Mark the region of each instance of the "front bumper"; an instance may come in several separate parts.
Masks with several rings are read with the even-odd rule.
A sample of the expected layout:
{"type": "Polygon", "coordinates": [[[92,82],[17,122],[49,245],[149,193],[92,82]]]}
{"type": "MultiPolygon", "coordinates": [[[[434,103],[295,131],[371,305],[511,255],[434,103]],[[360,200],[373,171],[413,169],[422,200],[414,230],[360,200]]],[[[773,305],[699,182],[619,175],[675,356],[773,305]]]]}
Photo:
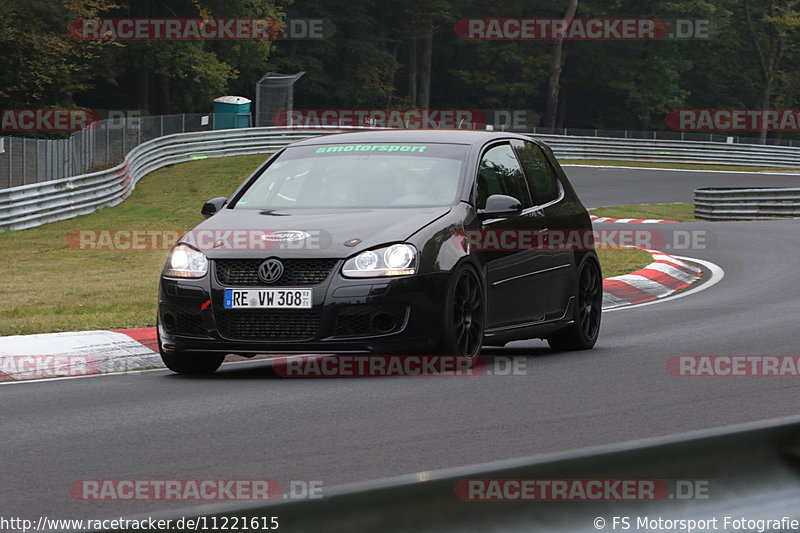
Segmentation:
{"type": "MultiPolygon", "coordinates": [[[[322,282],[302,287],[312,289],[312,309],[227,309],[223,307],[224,289],[241,287],[235,284],[221,284],[216,275],[216,265],[213,261],[205,277],[194,280],[162,277],[159,288],[159,331],[160,349],[165,352],[194,352],[234,354],[246,356],[267,353],[371,353],[390,354],[431,353],[436,348],[441,330],[442,312],[450,274],[443,272],[394,278],[348,279],[340,274],[341,262],[337,263],[322,282]]],[[[281,288],[276,284],[267,288],[281,288]]]]}

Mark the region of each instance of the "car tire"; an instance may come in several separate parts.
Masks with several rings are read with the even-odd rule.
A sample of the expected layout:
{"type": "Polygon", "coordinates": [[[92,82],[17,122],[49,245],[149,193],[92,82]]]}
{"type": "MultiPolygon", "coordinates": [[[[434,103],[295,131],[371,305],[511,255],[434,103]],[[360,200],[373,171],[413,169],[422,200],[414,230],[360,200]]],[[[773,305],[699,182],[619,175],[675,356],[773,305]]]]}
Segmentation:
{"type": "Polygon", "coordinates": [[[225,354],[200,353],[166,352],[162,345],[159,330],[158,320],[156,328],[159,352],[162,360],[168,369],[178,374],[199,375],[212,374],[220,367],[225,358],[225,354]]]}
{"type": "Polygon", "coordinates": [[[602,313],[602,302],[603,296],[601,271],[595,258],[587,257],[583,261],[575,282],[574,297],[573,322],[566,328],[547,338],[548,343],[553,350],[560,351],[570,351],[590,349],[594,346],[598,338],[602,313]]]}
{"type": "Polygon", "coordinates": [[[463,264],[453,272],[448,286],[443,313],[442,333],[438,350],[440,354],[462,356],[470,360],[474,364],[477,360],[482,347],[483,335],[485,320],[485,304],[484,291],[479,276],[473,268],[463,264]]]}

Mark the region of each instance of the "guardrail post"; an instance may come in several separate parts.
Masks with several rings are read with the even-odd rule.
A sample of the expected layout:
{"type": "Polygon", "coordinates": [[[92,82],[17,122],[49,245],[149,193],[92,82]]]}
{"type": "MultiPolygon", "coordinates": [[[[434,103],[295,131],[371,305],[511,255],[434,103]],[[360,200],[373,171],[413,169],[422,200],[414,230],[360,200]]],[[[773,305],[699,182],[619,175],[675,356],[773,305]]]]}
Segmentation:
{"type": "Polygon", "coordinates": [[[86,133],[86,159],[84,172],[88,172],[94,164],[95,145],[95,141],[96,137],[94,128],[86,133]]]}
{"type": "Polygon", "coordinates": [[[9,188],[13,186],[13,181],[12,183],[13,176],[12,172],[13,168],[12,155],[12,143],[13,137],[8,137],[8,157],[9,165],[8,163],[9,181],[9,188]]]}
{"type": "Polygon", "coordinates": [[[106,156],[105,165],[109,165],[110,140],[109,135],[109,129],[107,121],[105,124],[105,152],[106,156]]]}
{"type": "Polygon", "coordinates": [[[87,132],[87,147],[86,145],[87,152],[86,173],[90,170],[94,164],[95,159],[96,147],[96,128],[92,128],[90,132],[87,132]]]}
{"type": "Polygon", "coordinates": [[[160,136],[164,137],[164,115],[161,115],[160,118],[160,136]]]}
{"type": "Polygon", "coordinates": [[[182,127],[181,132],[184,133],[186,132],[185,125],[185,113],[182,113],[182,127]]]}

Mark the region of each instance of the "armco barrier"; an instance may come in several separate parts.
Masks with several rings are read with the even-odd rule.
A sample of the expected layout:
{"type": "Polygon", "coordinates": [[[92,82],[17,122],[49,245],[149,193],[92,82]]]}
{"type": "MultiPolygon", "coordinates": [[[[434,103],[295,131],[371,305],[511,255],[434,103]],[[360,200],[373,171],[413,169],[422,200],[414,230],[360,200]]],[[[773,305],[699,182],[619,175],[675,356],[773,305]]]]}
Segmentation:
{"type": "Polygon", "coordinates": [[[800,188],[784,188],[753,187],[749,188],[699,188],[694,190],[694,213],[697,218],[721,220],[748,219],[766,219],[784,217],[800,217],[800,188]]]}
{"type": "MultiPolygon", "coordinates": [[[[292,142],[317,135],[339,131],[355,131],[367,129],[343,126],[306,129],[271,127],[208,131],[167,135],[142,143],[130,151],[121,164],[107,170],[0,190],[0,230],[19,230],[88,213],[101,207],[116,205],[126,198],[141,177],[163,166],[190,160],[199,154],[209,157],[265,153],[277,150],[292,142]]],[[[775,166],[800,166],[800,147],[731,144],[693,141],[679,141],[536,135],[551,146],[556,156],[562,159],[608,159],[775,166]]]]}
{"type": "Polygon", "coordinates": [[[322,499],[299,501],[279,499],[264,503],[215,504],[150,515],[162,519],[204,517],[209,528],[215,516],[221,525],[225,517],[244,521],[252,517],[278,517],[280,531],[333,533],[359,531],[403,532],[478,531],[528,532],[533,531],[690,531],[685,527],[637,527],[637,519],[689,520],[718,519],[717,528],[697,528],[693,531],[790,531],[781,527],[759,529],[755,522],[751,527],[723,527],[723,518],[762,520],[787,518],[800,521],[800,416],[581,450],[415,474],[383,480],[322,489],[322,499]],[[668,487],[683,487],[648,501],[466,501],[458,497],[455,488],[459,481],[476,479],[545,480],[664,480],[668,487]],[[629,527],[618,521],[627,516],[629,527]]]}
{"type": "Polygon", "coordinates": [[[56,180],[0,190],[0,230],[20,230],[59,220],[63,220],[91,212],[102,207],[117,205],[127,197],[134,188],[137,181],[150,172],[162,167],[203,157],[215,157],[273,152],[293,142],[324,133],[343,130],[339,127],[332,130],[303,130],[268,127],[175,134],[157,138],[137,146],[128,153],[123,163],[107,170],[56,180]]]}
{"type": "Polygon", "coordinates": [[[548,143],[560,159],[592,159],[669,162],[728,165],[783,167],[800,167],[800,148],[785,146],[752,145],[712,142],[606,138],[547,135],[535,135],[535,137],[548,143]]]}

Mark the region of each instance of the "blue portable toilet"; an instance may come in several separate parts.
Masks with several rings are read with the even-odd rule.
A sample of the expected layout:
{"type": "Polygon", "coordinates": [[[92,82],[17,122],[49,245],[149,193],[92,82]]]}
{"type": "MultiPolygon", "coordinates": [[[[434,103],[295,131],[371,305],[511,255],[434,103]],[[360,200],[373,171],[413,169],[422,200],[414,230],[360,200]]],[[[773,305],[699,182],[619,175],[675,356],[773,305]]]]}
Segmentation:
{"type": "Polygon", "coordinates": [[[251,117],[250,112],[251,104],[251,100],[240,96],[224,96],[215,99],[213,104],[214,122],[214,130],[224,129],[245,128],[251,126],[251,117]]]}

